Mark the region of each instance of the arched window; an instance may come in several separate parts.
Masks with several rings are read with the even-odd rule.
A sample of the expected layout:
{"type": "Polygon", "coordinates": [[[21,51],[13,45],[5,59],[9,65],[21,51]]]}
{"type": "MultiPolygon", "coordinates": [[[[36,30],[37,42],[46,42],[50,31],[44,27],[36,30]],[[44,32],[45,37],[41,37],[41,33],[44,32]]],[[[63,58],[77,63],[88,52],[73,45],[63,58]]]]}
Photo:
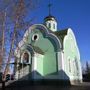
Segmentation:
{"type": "Polygon", "coordinates": [[[49,28],[51,28],[51,23],[49,23],[49,28]]]}
{"type": "Polygon", "coordinates": [[[77,77],[79,74],[79,68],[77,58],[76,56],[75,58],[74,62],[75,61],[76,73],[77,77]]]}
{"type": "Polygon", "coordinates": [[[53,24],[53,28],[55,29],[55,24],[53,24]]]}
{"type": "Polygon", "coordinates": [[[78,65],[77,58],[75,56],[75,63],[77,72],[79,70],[78,65]]]}
{"type": "Polygon", "coordinates": [[[68,59],[69,65],[69,72],[71,72],[71,64],[70,59],[68,59]]]}
{"type": "Polygon", "coordinates": [[[24,52],[23,57],[23,63],[29,63],[29,54],[26,52],[24,52]]]}

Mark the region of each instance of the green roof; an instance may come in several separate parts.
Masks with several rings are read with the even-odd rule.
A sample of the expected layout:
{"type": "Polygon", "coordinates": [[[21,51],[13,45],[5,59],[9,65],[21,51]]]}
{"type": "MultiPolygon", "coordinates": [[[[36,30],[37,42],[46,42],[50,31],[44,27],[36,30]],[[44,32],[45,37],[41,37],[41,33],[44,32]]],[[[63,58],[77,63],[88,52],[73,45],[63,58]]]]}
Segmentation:
{"type": "Polygon", "coordinates": [[[54,34],[58,37],[62,45],[63,45],[64,38],[67,34],[68,29],[63,29],[65,30],[62,30],[54,32],[52,33],[54,34]]]}
{"type": "Polygon", "coordinates": [[[56,21],[56,18],[53,16],[50,15],[44,18],[44,20],[45,22],[49,20],[56,21]]]}

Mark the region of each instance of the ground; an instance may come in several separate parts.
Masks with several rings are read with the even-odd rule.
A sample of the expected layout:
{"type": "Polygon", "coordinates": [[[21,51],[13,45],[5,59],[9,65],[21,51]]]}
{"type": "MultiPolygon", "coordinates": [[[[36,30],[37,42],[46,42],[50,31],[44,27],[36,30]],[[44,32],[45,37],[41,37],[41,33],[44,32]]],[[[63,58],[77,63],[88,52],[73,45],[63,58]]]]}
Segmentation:
{"type": "MultiPolygon", "coordinates": [[[[47,85],[49,84],[41,85],[31,85],[27,84],[27,86],[23,81],[23,83],[15,85],[16,84],[9,86],[8,86],[11,82],[7,83],[6,82],[6,86],[5,89],[2,90],[31,90],[29,89],[34,90],[90,90],[90,82],[83,82],[82,84],[69,86],[70,85],[67,85],[65,86],[66,85],[62,86],[58,84],[52,85],[54,84],[47,85]],[[25,85],[24,86],[24,84],[25,84],[25,85]]],[[[2,84],[0,84],[0,85],[0,90],[2,87],[1,88],[2,84]]]]}

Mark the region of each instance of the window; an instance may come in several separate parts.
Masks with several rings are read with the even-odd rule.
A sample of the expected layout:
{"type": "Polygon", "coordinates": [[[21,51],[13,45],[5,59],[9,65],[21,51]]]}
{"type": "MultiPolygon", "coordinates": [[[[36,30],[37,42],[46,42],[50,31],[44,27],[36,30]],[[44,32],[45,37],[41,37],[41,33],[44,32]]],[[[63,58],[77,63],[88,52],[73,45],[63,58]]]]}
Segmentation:
{"type": "Polygon", "coordinates": [[[78,64],[76,56],[75,58],[75,63],[77,71],[78,71],[79,67],[78,69],[78,64]]]}
{"type": "Polygon", "coordinates": [[[55,24],[53,24],[53,28],[55,29],[55,24]]]}
{"type": "Polygon", "coordinates": [[[23,63],[28,63],[29,61],[29,55],[26,51],[23,55],[23,63]]]}
{"type": "Polygon", "coordinates": [[[78,64],[77,57],[75,57],[75,61],[76,73],[77,77],[79,74],[79,68],[78,64]]]}
{"type": "Polygon", "coordinates": [[[73,60],[73,76],[77,75],[76,74],[76,71],[75,60],[73,60]]]}
{"type": "Polygon", "coordinates": [[[51,28],[51,23],[49,23],[49,28],[51,28]]]}
{"type": "Polygon", "coordinates": [[[39,39],[39,35],[38,34],[34,34],[32,37],[33,42],[34,41],[37,41],[39,39]]]}

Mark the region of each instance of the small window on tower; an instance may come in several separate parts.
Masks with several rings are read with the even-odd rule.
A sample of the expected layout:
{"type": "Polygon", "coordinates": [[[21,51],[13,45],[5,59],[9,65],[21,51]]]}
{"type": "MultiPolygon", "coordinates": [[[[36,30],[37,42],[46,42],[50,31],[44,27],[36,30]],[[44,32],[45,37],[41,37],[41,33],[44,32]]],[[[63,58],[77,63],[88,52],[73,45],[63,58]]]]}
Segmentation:
{"type": "Polygon", "coordinates": [[[49,23],[49,28],[51,28],[51,23],[49,23]]]}
{"type": "Polygon", "coordinates": [[[53,24],[53,28],[55,29],[55,24],[53,24]]]}

